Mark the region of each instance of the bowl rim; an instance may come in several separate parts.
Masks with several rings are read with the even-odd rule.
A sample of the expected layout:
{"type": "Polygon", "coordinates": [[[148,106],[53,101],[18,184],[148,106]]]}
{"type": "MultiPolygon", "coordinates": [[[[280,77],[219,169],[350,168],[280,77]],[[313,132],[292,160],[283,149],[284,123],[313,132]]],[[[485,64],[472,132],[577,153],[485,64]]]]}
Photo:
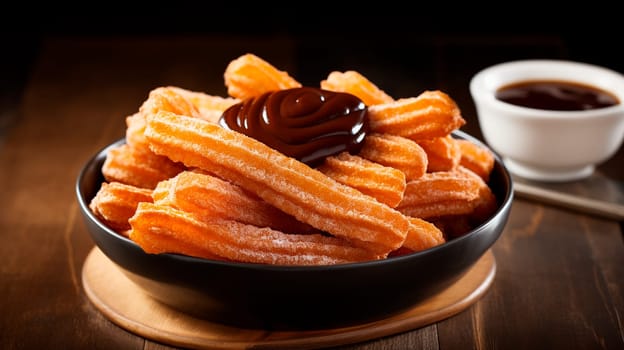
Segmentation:
{"type": "MultiPolygon", "coordinates": [[[[569,119],[602,118],[611,118],[614,113],[624,111],[624,94],[609,90],[586,81],[586,79],[570,78],[532,78],[512,79],[513,82],[536,80],[556,80],[569,81],[589,85],[607,91],[618,99],[619,103],[612,106],[588,110],[570,111],[547,110],[520,106],[501,101],[495,98],[494,94],[496,90],[487,88],[486,79],[493,74],[512,69],[528,70],[532,67],[578,68],[599,73],[618,80],[618,84],[624,86],[624,74],[606,67],[584,62],[561,59],[520,59],[498,63],[484,68],[471,77],[469,84],[469,89],[475,101],[483,101],[491,104],[496,108],[514,112],[524,118],[544,119],[549,118],[569,119]]],[[[498,88],[507,84],[501,84],[498,88]]]]}
{"type": "MultiPolygon", "coordinates": [[[[420,256],[434,254],[439,251],[450,249],[454,246],[459,245],[484,229],[492,220],[505,212],[508,213],[514,197],[514,186],[511,174],[498,154],[485,144],[473,136],[461,130],[454,130],[451,135],[465,139],[491,150],[495,159],[495,164],[499,165],[502,173],[503,179],[509,185],[504,197],[499,199],[500,203],[496,211],[490,218],[463,235],[448,241],[440,245],[420,251],[377,260],[325,265],[290,265],[264,264],[230,261],[213,260],[173,253],[162,253],[158,255],[164,258],[178,260],[189,263],[217,265],[255,270],[292,271],[298,272],[309,271],[343,270],[372,267],[379,265],[398,264],[407,260],[418,259],[420,256]]],[[[75,192],[81,211],[107,235],[139,250],[145,254],[140,246],[129,238],[123,236],[111,229],[95,216],[89,207],[89,199],[82,195],[81,186],[87,173],[105,158],[107,150],[127,142],[124,136],[111,143],[102,147],[90,156],[79,172],[75,182],[75,192]]]]}

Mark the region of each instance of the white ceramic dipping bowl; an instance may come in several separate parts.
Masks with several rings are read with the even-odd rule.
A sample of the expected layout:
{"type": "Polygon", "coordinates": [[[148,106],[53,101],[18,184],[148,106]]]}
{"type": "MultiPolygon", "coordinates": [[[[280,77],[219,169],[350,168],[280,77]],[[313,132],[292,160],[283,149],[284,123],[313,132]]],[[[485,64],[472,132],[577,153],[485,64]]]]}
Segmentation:
{"type": "Polygon", "coordinates": [[[596,166],[605,161],[615,154],[621,145],[624,138],[624,75],[609,69],[585,63],[561,60],[543,60],[523,60],[507,62],[488,67],[477,73],[470,82],[470,92],[474,101],[480,126],[485,140],[493,150],[499,153],[510,172],[525,178],[542,181],[570,181],[585,178],[593,173],[596,166]],[[618,99],[620,103],[613,106],[587,110],[569,111],[559,111],[529,108],[504,102],[496,98],[496,91],[502,87],[513,83],[536,80],[567,81],[595,87],[610,93],[618,99]]]}

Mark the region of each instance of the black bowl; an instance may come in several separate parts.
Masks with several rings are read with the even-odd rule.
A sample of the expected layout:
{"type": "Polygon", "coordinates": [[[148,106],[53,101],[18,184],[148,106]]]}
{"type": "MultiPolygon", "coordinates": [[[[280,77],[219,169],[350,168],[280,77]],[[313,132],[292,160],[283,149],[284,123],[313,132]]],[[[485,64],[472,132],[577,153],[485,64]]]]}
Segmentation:
{"type": "MultiPolygon", "coordinates": [[[[270,329],[316,329],[354,325],[382,319],[407,310],[419,302],[442,291],[460,278],[499,238],[508,219],[513,197],[512,178],[498,156],[490,179],[490,186],[500,202],[499,207],[492,217],[468,233],[431,249],[406,255],[375,261],[325,266],[283,266],[215,261],[172,254],[147,254],[134,242],[114,232],[97,219],[87,207],[99,188],[103,179],[101,168],[109,148],[124,143],[122,139],[101,150],[88,161],[77,178],[76,187],[77,198],[89,232],[97,247],[123,271],[125,275],[153,298],[178,310],[208,320],[240,327],[270,329]]],[[[485,146],[478,140],[458,130],[454,135],[485,146]]]]}

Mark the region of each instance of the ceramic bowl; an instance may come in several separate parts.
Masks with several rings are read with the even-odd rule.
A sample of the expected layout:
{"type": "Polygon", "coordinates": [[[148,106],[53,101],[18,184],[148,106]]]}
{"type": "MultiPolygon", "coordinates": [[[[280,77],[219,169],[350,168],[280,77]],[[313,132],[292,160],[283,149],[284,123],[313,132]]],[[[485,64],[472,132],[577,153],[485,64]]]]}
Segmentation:
{"type": "MultiPolygon", "coordinates": [[[[489,182],[500,203],[496,213],[488,220],[465,235],[425,251],[375,261],[325,266],[282,266],[216,261],[171,254],[146,254],[138,245],[108,228],[91,213],[88,206],[103,180],[101,169],[108,149],[125,141],[119,140],[96,154],[86,162],[77,179],[75,188],[78,202],[89,233],[98,248],[121,269],[124,274],[153,298],[180,311],[223,324],[264,329],[308,329],[347,326],[382,319],[406,310],[424,299],[442,291],[460,278],[496,241],[502,233],[510,211],[513,194],[511,176],[498,157],[489,182]]],[[[459,131],[456,136],[478,141],[459,131]]]]}
{"type": "Polygon", "coordinates": [[[476,107],[478,119],[485,141],[492,149],[500,154],[509,170],[515,175],[534,180],[545,181],[569,181],[582,179],[592,174],[596,166],[612,157],[620,147],[624,138],[624,76],[615,71],[602,67],[585,63],[561,60],[521,60],[497,64],[486,68],[477,73],[470,82],[470,90],[476,107]],[[502,101],[496,98],[496,91],[505,86],[523,81],[560,81],[586,85],[606,92],[619,100],[618,104],[608,107],[568,111],[564,110],[547,110],[540,108],[531,108],[502,101]]]}

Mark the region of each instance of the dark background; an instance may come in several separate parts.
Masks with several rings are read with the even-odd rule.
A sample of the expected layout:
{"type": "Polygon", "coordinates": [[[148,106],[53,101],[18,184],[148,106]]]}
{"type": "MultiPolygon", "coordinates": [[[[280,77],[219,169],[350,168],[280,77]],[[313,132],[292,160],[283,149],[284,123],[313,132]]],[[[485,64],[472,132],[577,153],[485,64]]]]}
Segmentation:
{"type": "MultiPolygon", "coordinates": [[[[390,1],[359,3],[319,2],[249,3],[195,2],[136,3],[90,2],[68,5],[62,3],[13,5],[3,11],[0,23],[0,44],[1,103],[18,98],[42,44],[49,38],[68,37],[98,38],[105,37],[159,36],[280,37],[292,38],[296,45],[298,61],[296,71],[288,71],[304,84],[317,84],[331,70],[355,69],[360,71],[394,97],[413,96],[425,87],[450,90],[467,88],[468,81],[453,81],[455,70],[475,72],[489,65],[515,59],[534,58],[561,58],[591,63],[624,72],[623,33],[619,11],[602,2],[590,2],[556,4],[521,2],[494,2],[486,6],[470,2],[407,2],[395,3],[390,1]],[[438,66],[438,61],[446,62],[446,66],[438,66]]],[[[470,101],[457,101],[464,105],[470,101]]]]}
{"type": "Polygon", "coordinates": [[[616,69],[624,66],[621,47],[624,40],[620,12],[605,2],[588,2],[553,4],[546,2],[512,2],[496,3],[486,6],[471,2],[451,3],[395,2],[391,1],[373,2],[368,6],[336,2],[306,2],[241,4],[209,1],[199,2],[167,2],[163,4],[129,1],[125,3],[104,2],[85,2],[74,6],[56,2],[41,5],[29,4],[3,10],[0,28],[7,50],[2,56],[3,61],[24,53],[29,54],[38,41],[47,36],[182,35],[213,34],[263,36],[270,35],[289,35],[300,39],[328,41],[325,47],[335,47],[337,41],[344,45],[343,50],[356,51],[367,45],[369,54],[378,56],[379,41],[390,43],[405,43],[405,50],[416,50],[410,44],[428,37],[467,37],[513,38],[519,36],[558,37],[563,40],[572,58],[583,61],[590,61],[616,69]]]}

